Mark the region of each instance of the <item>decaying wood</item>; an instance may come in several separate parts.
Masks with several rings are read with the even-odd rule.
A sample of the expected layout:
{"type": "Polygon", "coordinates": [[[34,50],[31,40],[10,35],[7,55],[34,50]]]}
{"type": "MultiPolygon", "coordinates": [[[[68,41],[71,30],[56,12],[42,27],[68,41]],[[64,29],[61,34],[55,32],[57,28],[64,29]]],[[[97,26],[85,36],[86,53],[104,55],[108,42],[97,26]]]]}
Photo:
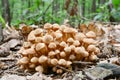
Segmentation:
{"type": "Polygon", "coordinates": [[[77,64],[88,65],[92,65],[97,63],[94,62],[90,62],[78,61],[73,61],[73,64],[77,64]]]}

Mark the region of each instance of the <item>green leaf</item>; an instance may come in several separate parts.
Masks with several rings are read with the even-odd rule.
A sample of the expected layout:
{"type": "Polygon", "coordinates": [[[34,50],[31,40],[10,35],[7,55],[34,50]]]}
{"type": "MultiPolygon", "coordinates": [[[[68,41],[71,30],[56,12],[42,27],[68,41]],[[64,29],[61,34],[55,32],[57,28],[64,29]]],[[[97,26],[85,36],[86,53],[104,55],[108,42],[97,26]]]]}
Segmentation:
{"type": "Polygon", "coordinates": [[[118,8],[120,5],[120,0],[112,0],[112,2],[115,8],[118,8]]]}

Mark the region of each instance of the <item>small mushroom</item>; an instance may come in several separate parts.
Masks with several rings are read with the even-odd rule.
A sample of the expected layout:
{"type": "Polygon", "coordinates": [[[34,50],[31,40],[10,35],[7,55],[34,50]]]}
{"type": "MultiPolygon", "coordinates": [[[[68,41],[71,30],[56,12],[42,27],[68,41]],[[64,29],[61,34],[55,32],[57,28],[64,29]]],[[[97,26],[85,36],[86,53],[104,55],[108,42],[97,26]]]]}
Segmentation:
{"type": "Polygon", "coordinates": [[[51,64],[55,66],[58,64],[58,60],[54,58],[55,59],[51,59],[51,64]]]}
{"type": "Polygon", "coordinates": [[[53,37],[50,35],[47,35],[43,36],[43,42],[47,44],[48,44],[53,41],[53,37]]]}
{"type": "Polygon", "coordinates": [[[43,55],[39,57],[38,62],[41,64],[46,62],[48,58],[45,56],[43,55]]]}
{"type": "Polygon", "coordinates": [[[96,38],[96,36],[95,32],[91,31],[90,31],[86,33],[86,36],[89,38],[96,38]]]}
{"type": "Polygon", "coordinates": [[[44,68],[40,65],[36,67],[35,70],[42,73],[44,72],[44,68]]]}

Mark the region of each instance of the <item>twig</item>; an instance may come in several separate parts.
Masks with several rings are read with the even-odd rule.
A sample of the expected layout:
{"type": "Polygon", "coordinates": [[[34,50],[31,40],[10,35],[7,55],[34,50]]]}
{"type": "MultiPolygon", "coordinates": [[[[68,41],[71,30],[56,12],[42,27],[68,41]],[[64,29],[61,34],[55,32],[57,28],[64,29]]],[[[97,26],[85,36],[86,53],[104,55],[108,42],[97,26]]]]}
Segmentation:
{"type": "Polygon", "coordinates": [[[73,64],[78,64],[89,65],[95,64],[97,63],[90,62],[78,61],[73,61],[73,64]]]}
{"type": "Polygon", "coordinates": [[[0,58],[0,61],[15,61],[17,59],[13,58],[0,58]]]}
{"type": "Polygon", "coordinates": [[[69,70],[61,66],[57,65],[56,67],[68,72],[75,73],[71,70],[69,70]]]}

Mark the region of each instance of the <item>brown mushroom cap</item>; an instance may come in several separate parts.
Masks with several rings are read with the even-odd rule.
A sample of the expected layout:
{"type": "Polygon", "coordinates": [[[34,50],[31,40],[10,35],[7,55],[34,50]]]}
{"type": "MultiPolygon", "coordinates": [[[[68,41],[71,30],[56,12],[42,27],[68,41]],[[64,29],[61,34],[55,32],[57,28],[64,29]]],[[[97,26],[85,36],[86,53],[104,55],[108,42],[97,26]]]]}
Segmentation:
{"type": "Polygon", "coordinates": [[[58,53],[53,52],[55,51],[50,51],[48,54],[49,57],[52,57],[56,55],[58,53]]]}
{"type": "Polygon", "coordinates": [[[90,38],[84,38],[83,41],[84,43],[89,44],[95,44],[96,42],[94,39],[90,38]]]}
{"type": "Polygon", "coordinates": [[[57,30],[60,28],[60,25],[55,23],[55,24],[52,25],[52,29],[56,31],[57,30]]]}
{"type": "Polygon", "coordinates": [[[96,46],[94,45],[89,45],[87,48],[87,50],[91,52],[96,50],[96,46]]]}
{"type": "Polygon", "coordinates": [[[53,41],[53,37],[50,35],[45,35],[43,38],[43,42],[48,44],[49,43],[53,41]]]}
{"type": "Polygon", "coordinates": [[[71,60],[75,60],[76,58],[77,57],[73,54],[69,56],[70,61],[71,60]]]}
{"type": "Polygon", "coordinates": [[[63,51],[61,52],[60,53],[61,58],[62,57],[66,57],[66,53],[63,51]]]}
{"type": "Polygon", "coordinates": [[[24,48],[30,48],[32,44],[30,43],[32,42],[24,42],[23,45],[24,48]]]}
{"type": "Polygon", "coordinates": [[[39,57],[38,62],[41,64],[47,61],[48,58],[45,56],[43,55],[39,57]]]}
{"type": "Polygon", "coordinates": [[[54,58],[55,59],[51,59],[51,64],[55,66],[58,64],[58,60],[54,58]]]}
{"type": "Polygon", "coordinates": [[[42,73],[44,72],[44,68],[40,65],[36,67],[35,70],[42,73]]]}
{"type": "Polygon", "coordinates": [[[24,57],[20,59],[18,63],[19,64],[25,64],[29,63],[29,58],[28,57],[24,57]]]}
{"type": "Polygon", "coordinates": [[[42,35],[40,34],[43,33],[43,29],[37,28],[39,29],[35,29],[34,34],[36,36],[42,35]]]}
{"type": "Polygon", "coordinates": [[[69,67],[71,66],[72,62],[71,61],[67,61],[67,62],[66,66],[69,67]]]}
{"type": "Polygon", "coordinates": [[[96,47],[95,52],[95,54],[99,54],[100,53],[100,49],[96,47]]]}
{"type": "Polygon", "coordinates": [[[98,60],[97,54],[96,56],[93,52],[89,57],[89,60],[92,61],[98,60]]]}
{"type": "Polygon", "coordinates": [[[32,57],[30,61],[30,62],[35,63],[39,62],[38,61],[38,57],[32,57]]]}
{"type": "Polygon", "coordinates": [[[74,37],[76,40],[81,41],[85,38],[87,37],[82,33],[76,33],[74,37]]]}
{"type": "Polygon", "coordinates": [[[38,43],[37,45],[36,43],[35,50],[38,51],[39,51],[46,48],[46,45],[43,43],[38,43]]]}
{"type": "Polygon", "coordinates": [[[85,49],[84,47],[76,47],[75,49],[75,53],[78,54],[83,55],[81,56],[85,57],[89,56],[89,54],[85,49]]]}
{"type": "Polygon", "coordinates": [[[35,40],[36,43],[42,42],[43,38],[41,37],[36,37],[35,40]]]}
{"type": "Polygon", "coordinates": [[[53,49],[55,49],[57,47],[55,43],[54,42],[50,42],[52,43],[49,43],[48,48],[53,49]]]}
{"type": "Polygon", "coordinates": [[[66,66],[66,62],[67,63],[65,59],[60,59],[58,62],[59,65],[66,66]]]}
{"type": "Polygon", "coordinates": [[[65,41],[62,41],[59,45],[62,47],[64,47],[68,46],[65,41]]]}
{"type": "Polygon", "coordinates": [[[89,38],[95,38],[96,36],[95,32],[91,31],[90,31],[86,33],[86,36],[89,38]]]}
{"type": "Polygon", "coordinates": [[[76,39],[73,43],[74,46],[79,46],[80,44],[81,43],[77,40],[76,39]]]}
{"type": "Polygon", "coordinates": [[[52,24],[48,23],[44,24],[44,29],[48,30],[51,29],[52,29],[52,24]]]}
{"type": "Polygon", "coordinates": [[[66,53],[70,53],[71,51],[71,47],[65,47],[64,50],[66,53]]]}
{"type": "Polygon", "coordinates": [[[68,38],[67,41],[69,43],[73,43],[74,41],[74,39],[72,38],[68,38]]]}
{"type": "Polygon", "coordinates": [[[54,34],[56,39],[62,38],[63,34],[59,32],[55,32],[54,34]]]}

